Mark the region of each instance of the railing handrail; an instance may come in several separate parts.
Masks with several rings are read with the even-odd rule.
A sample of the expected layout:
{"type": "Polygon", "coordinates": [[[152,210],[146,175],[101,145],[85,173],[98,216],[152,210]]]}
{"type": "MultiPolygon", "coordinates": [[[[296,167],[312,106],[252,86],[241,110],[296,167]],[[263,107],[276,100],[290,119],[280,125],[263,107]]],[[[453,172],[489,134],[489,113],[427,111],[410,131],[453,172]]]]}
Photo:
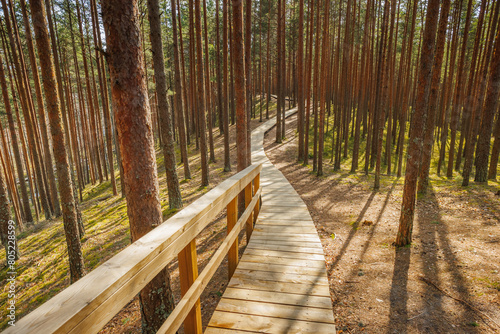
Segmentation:
{"type": "MultiPolygon", "coordinates": [[[[231,202],[244,190],[251,189],[252,181],[259,179],[262,164],[254,164],[224,181],[162,224],[130,245],[107,261],[17,322],[15,327],[8,328],[4,333],[71,333],[96,333],[124,307],[148,283],[169,263],[192,242],[201,231],[231,202]]],[[[231,233],[229,227],[227,238],[213,257],[220,259],[219,251],[227,253],[228,241],[233,245],[235,230],[239,232],[247,219],[258,206],[258,198],[260,194],[260,187],[258,181],[250,203],[246,203],[247,208],[231,233]]],[[[200,284],[195,282],[184,295],[192,295],[194,290],[200,290],[200,284]]],[[[168,318],[167,323],[178,325],[180,320],[168,318]]],[[[205,270],[199,278],[205,282],[206,278],[205,270]]],[[[161,329],[171,332],[170,327],[164,325],[161,329]]],[[[181,312],[188,307],[183,303],[181,312]]],[[[201,286],[207,285],[202,282],[201,286]]]]}

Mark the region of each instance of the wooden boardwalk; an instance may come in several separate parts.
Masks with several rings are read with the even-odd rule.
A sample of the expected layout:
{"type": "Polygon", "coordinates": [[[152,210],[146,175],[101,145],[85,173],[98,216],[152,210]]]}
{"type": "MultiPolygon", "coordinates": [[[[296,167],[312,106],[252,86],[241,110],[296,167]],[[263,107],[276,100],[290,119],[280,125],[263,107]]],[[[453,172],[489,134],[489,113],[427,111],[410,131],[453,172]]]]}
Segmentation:
{"type": "Polygon", "coordinates": [[[334,320],[322,246],[311,217],[305,204],[284,176],[268,159],[263,148],[264,135],[274,124],[274,118],[252,132],[252,163],[264,163],[261,175],[262,195],[262,207],[250,241],[227,288],[218,305],[205,332],[234,334],[239,333],[335,333],[334,320]]]}

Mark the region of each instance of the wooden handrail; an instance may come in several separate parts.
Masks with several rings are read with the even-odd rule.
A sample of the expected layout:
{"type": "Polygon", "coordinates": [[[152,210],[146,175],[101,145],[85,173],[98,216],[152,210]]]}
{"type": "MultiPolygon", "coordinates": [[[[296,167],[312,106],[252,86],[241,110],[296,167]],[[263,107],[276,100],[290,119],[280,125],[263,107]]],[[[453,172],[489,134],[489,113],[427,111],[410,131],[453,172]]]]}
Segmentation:
{"type": "MultiPolygon", "coordinates": [[[[8,328],[4,333],[96,333],[124,307],[146,285],[170,262],[179,254],[179,266],[181,270],[181,261],[192,261],[192,263],[182,263],[184,267],[195,266],[197,277],[196,248],[194,248],[194,256],[180,256],[190,249],[197,236],[222,210],[237,198],[238,194],[253,184],[252,199],[246,206],[246,210],[232,228],[228,228],[228,235],[198,278],[194,277],[188,282],[189,288],[183,292],[183,297],[165,323],[161,328],[160,333],[175,333],[189,313],[196,315],[196,307],[199,307],[199,297],[232,245],[237,244],[237,237],[242,228],[251,220],[252,213],[258,215],[261,188],[259,183],[262,164],[255,164],[229,178],[156,228],[123,250],[78,281],[17,322],[15,327],[8,328]]],[[[198,323],[188,332],[201,332],[201,317],[195,318],[198,323]]],[[[181,271],[181,280],[185,274],[181,271]]]]}

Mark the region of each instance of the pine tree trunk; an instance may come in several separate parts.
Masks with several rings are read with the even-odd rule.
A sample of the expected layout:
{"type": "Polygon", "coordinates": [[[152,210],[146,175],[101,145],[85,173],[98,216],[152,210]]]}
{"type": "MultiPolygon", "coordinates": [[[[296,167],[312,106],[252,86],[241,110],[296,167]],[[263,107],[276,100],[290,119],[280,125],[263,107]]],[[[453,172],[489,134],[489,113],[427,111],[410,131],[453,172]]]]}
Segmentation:
{"type": "Polygon", "coordinates": [[[426,194],[429,183],[429,175],[434,139],[435,125],[436,111],[438,107],[438,93],[441,75],[445,44],[446,32],[448,21],[448,15],[451,3],[451,0],[444,0],[441,11],[440,16],[438,32],[436,44],[436,54],[433,65],[431,83],[428,114],[424,133],[424,137],[421,166],[419,175],[418,192],[426,194]]]}
{"type": "MultiPolygon", "coordinates": [[[[495,41],[495,46],[493,52],[493,57],[490,64],[489,71],[489,77],[488,88],[484,105],[479,106],[477,107],[482,107],[482,115],[476,154],[476,167],[475,182],[487,182],[488,176],[488,161],[490,149],[491,134],[493,126],[494,117],[498,106],[498,100],[500,89],[500,28],[497,28],[497,31],[495,41]]],[[[499,3],[497,4],[496,15],[498,16],[499,3]]]]}
{"type": "Polygon", "coordinates": [[[224,171],[227,172],[231,171],[230,153],[229,136],[229,109],[228,94],[229,90],[228,71],[228,13],[229,9],[228,2],[229,0],[223,0],[223,98],[223,115],[222,122],[223,120],[224,138],[224,171]]]}
{"type": "Polygon", "coordinates": [[[20,256],[17,240],[16,239],[15,226],[9,224],[10,218],[10,208],[9,201],[6,188],[5,178],[0,170],[0,240],[5,249],[6,262],[8,267],[21,257],[20,256]]]}
{"type": "Polygon", "coordinates": [[[22,10],[23,18],[25,29],[26,43],[28,47],[30,61],[37,100],[38,113],[40,124],[42,141],[45,148],[44,153],[45,170],[46,170],[52,202],[52,206],[56,217],[61,216],[61,210],[58,197],[55,176],[53,166],[52,157],[50,153],[50,146],[48,138],[45,111],[42,95],[40,82],[38,74],[38,67],[36,62],[28,16],[27,14],[25,1],[21,0],[20,2],[22,10]]]}
{"type": "MultiPolygon", "coordinates": [[[[36,174],[36,180],[41,202],[45,215],[45,219],[50,219],[52,215],[52,211],[50,205],[43,180],[42,173],[43,169],[36,145],[35,132],[34,133],[33,121],[30,114],[27,95],[26,92],[19,58],[17,54],[17,50],[9,17],[9,15],[4,15],[4,19],[6,26],[10,44],[15,71],[18,81],[18,85],[20,97],[20,101],[22,105],[22,109],[27,130],[26,131],[30,148],[33,156],[34,170],[36,174]]],[[[8,13],[7,5],[5,0],[2,0],[3,13],[8,13]]]]}
{"type": "Polygon", "coordinates": [[[424,29],[419,69],[417,96],[416,103],[411,125],[409,145],[404,187],[403,192],[403,199],[398,232],[395,244],[400,247],[410,244],[412,240],[412,234],[416,195],[416,188],[422,152],[424,131],[426,122],[429,95],[431,79],[431,74],[435,45],[435,39],[439,13],[440,0],[429,0],[424,29]]]}
{"type": "Polygon", "coordinates": [[[63,127],[61,123],[61,115],[54,69],[50,49],[50,43],[45,15],[45,11],[41,0],[31,0],[31,12],[42,75],[43,86],[46,98],[49,119],[52,137],[54,154],[56,163],[57,176],[62,206],[62,212],[70,266],[71,281],[74,282],[81,278],[85,273],[78,228],[77,216],[70,170],[69,166],[68,155],[66,149],[63,127]]]}
{"type": "MultiPolygon", "coordinates": [[[[329,1],[326,1],[324,8],[324,16],[322,40],[322,45],[321,52],[322,50],[321,61],[321,72],[320,97],[319,134],[318,161],[317,176],[323,176],[323,159],[324,137],[324,127],[326,107],[327,89],[327,77],[329,62],[329,54],[328,56],[329,48],[329,1]]],[[[319,52],[321,50],[319,48],[315,51],[319,52]]],[[[319,34],[318,37],[319,40],[319,34]]]]}
{"type": "Polygon", "coordinates": [[[197,106],[199,127],[201,163],[202,177],[201,186],[204,187],[209,184],[208,159],[207,153],[206,134],[206,130],[205,97],[205,93],[209,94],[209,92],[205,92],[204,85],[204,76],[203,59],[202,40],[201,17],[200,0],[194,0],[196,38],[197,78],[197,96],[198,102],[197,106]]]}
{"type": "Polygon", "coordinates": [[[233,18],[233,42],[232,47],[235,78],[236,114],[236,134],[237,156],[237,160],[238,172],[244,169],[250,164],[247,160],[248,155],[247,152],[248,147],[247,142],[247,125],[246,92],[245,63],[243,32],[243,5],[241,0],[232,0],[233,18]]]}
{"type": "Polygon", "coordinates": [[[494,143],[491,152],[491,156],[489,168],[488,173],[488,179],[491,180],[495,180],[497,175],[497,170],[499,158],[500,148],[500,118],[498,114],[500,114],[500,106],[497,111],[497,118],[493,138],[494,136],[494,143]]]}
{"type": "Polygon", "coordinates": [[[176,168],[176,162],[173,132],[172,118],[167,105],[167,92],[164,62],[163,48],[161,35],[160,14],[158,0],[148,0],[147,4],[148,8],[148,17],[150,25],[150,35],[153,59],[153,63],[156,82],[156,88],[160,118],[164,160],[165,165],[168,191],[169,205],[170,209],[182,207],[182,200],[176,168]]]}
{"type": "Polygon", "coordinates": [[[18,180],[21,192],[22,204],[24,219],[24,223],[29,222],[33,222],[33,218],[29,201],[26,183],[22,165],[21,155],[20,155],[17,136],[15,128],[9,96],[8,91],[6,80],[5,81],[6,76],[4,72],[3,61],[0,55],[0,82],[2,91],[5,110],[7,117],[12,143],[17,172],[18,180]]]}
{"type": "Polygon", "coordinates": [[[299,0],[299,11],[298,34],[298,40],[297,63],[297,69],[298,73],[297,80],[298,87],[297,91],[298,105],[298,124],[297,122],[299,139],[298,140],[298,161],[301,162],[304,160],[304,119],[305,115],[304,96],[304,65],[303,56],[304,52],[303,49],[304,45],[303,36],[304,7],[304,0],[299,0]]]}
{"type": "MultiPolygon", "coordinates": [[[[115,113],[115,119],[120,147],[127,205],[132,241],[136,241],[150,231],[154,225],[162,224],[162,215],[159,196],[159,187],[150,111],[144,72],[140,33],[138,25],[138,17],[139,13],[137,1],[111,0],[103,3],[102,8],[108,51],[108,62],[110,70],[112,99],[115,113]]],[[[142,323],[142,333],[155,333],[167,318],[174,306],[168,270],[164,269],[140,292],[142,323]]]]}
{"type": "Polygon", "coordinates": [[[180,53],[177,41],[178,36],[177,35],[176,2],[175,0],[171,0],[172,22],[172,27],[174,62],[174,67],[175,75],[174,73],[175,89],[174,108],[177,113],[177,122],[179,134],[179,142],[181,154],[181,158],[184,166],[184,179],[189,180],[191,177],[187,150],[186,133],[186,129],[185,124],[187,123],[184,118],[184,110],[183,97],[183,89],[181,77],[180,60],[179,53],[180,53]]]}

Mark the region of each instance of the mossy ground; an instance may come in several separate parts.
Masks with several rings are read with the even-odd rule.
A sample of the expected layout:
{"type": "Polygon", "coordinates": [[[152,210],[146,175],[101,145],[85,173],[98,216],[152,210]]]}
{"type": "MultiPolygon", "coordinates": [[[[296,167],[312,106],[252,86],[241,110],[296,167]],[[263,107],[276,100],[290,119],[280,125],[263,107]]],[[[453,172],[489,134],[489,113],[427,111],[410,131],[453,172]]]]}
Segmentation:
{"type": "MultiPolygon", "coordinates": [[[[19,319],[44,303],[69,285],[69,266],[62,218],[41,221],[29,227],[17,236],[21,257],[16,264],[17,279],[16,294],[16,318],[19,319]]],[[[121,187],[118,167],[115,168],[116,182],[118,189],[118,196],[112,196],[111,181],[86,186],[83,192],[83,200],[80,204],[85,228],[85,235],[81,240],[86,271],[90,272],[130,244],[130,234],[126,200],[120,196],[121,187]]],[[[230,126],[230,139],[232,172],[224,172],[223,136],[219,132],[217,128],[213,128],[216,163],[210,163],[210,186],[201,188],[201,173],[199,153],[196,149],[194,136],[188,150],[192,179],[184,180],[183,166],[180,162],[180,153],[177,149],[177,170],[179,177],[184,207],[236,172],[235,126],[230,126]]],[[[167,219],[178,211],[169,209],[165,171],[161,150],[157,141],[156,151],[160,190],[160,197],[164,219],[167,219]]],[[[0,304],[3,310],[7,302],[6,282],[8,269],[5,262],[5,251],[3,246],[0,250],[0,283],[3,288],[0,292],[0,304]]],[[[140,328],[140,314],[137,310],[132,316],[126,315],[120,318],[119,323],[128,328],[140,328]]],[[[200,244],[210,241],[216,235],[222,237],[226,226],[221,221],[211,232],[200,240],[200,244]]],[[[199,251],[199,258],[204,262],[205,252],[212,254],[214,248],[203,246],[199,251]]],[[[260,124],[258,119],[260,104],[257,100],[256,109],[257,119],[252,120],[252,129],[260,124]]],[[[8,319],[0,317],[0,330],[6,328],[8,319]]],[[[271,117],[275,112],[275,104],[273,100],[270,104],[271,117]]],[[[115,332],[122,332],[123,328],[114,326],[115,332]]]]}

